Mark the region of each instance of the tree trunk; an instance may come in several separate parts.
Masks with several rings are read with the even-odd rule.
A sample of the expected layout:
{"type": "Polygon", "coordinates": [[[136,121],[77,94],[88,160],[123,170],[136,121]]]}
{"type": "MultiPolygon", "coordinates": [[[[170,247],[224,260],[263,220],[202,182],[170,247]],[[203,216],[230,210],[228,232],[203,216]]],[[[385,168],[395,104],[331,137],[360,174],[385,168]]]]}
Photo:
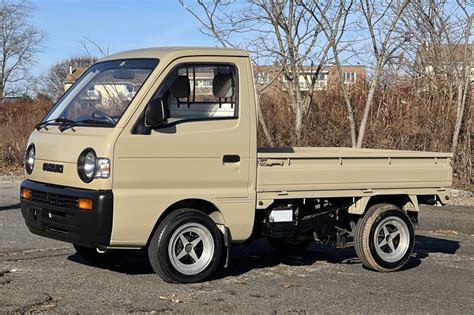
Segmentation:
{"type": "Polygon", "coordinates": [[[267,127],[263,114],[262,110],[261,112],[260,102],[258,100],[257,105],[257,115],[258,121],[262,127],[263,132],[266,140],[268,144],[272,147],[274,146],[274,143],[270,134],[267,127]]]}
{"type": "Polygon", "coordinates": [[[361,149],[363,142],[367,123],[373,101],[373,100],[378,83],[381,73],[381,68],[382,66],[380,60],[376,67],[372,83],[370,87],[364,111],[359,130],[356,147],[361,149]]]}
{"type": "Polygon", "coordinates": [[[456,155],[457,147],[459,140],[459,136],[463,120],[465,104],[467,93],[466,89],[464,89],[465,82],[460,82],[458,86],[458,93],[457,100],[456,104],[457,104],[455,127],[454,128],[451,147],[451,150],[454,155],[456,155]]]}
{"type": "Polygon", "coordinates": [[[295,128],[296,144],[298,145],[300,144],[301,136],[302,122],[303,116],[303,112],[301,104],[301,101],[298,101],[298,103],[295,109],[295,128]]]}
{"type": "Polygon", "coordinates": [[[5,90],[3,82],[0,82],[0,102],[3,102],[5,90]]]}
{"type": "Polygon", "coordinates": [[[344,97],[344,101],[346,106],[347,114],[347,116],[349,123],[351,139],[351,143],[352,147],[356,147],[357,144],[356,139],[356,126],[354,116],[353,108],[349,93],[343,81],[343,77],[341,65],[339,61],[338,57],[335,57],[339,78],[339,85],[344,97]]]}
{"type": "Polygon", "coordinates": [[[471,89],[470,87],[472,66],[474,51],[471,51],[471,56],[468,55],[469,49],[469,40],[471,32],[471,27],[474,19],[474,15],[471,15],[468,21],[465,34],[464,55],[464,65],[463,78],[464,80],[460,82],[458,86],[457,107],[456,123],[455,124],[452,141],[451,150],[454,155],[456,155],[457,147],[459,139],[459,135],[461,128],[463,120],[465,107],[468,95],[471,89]]]}

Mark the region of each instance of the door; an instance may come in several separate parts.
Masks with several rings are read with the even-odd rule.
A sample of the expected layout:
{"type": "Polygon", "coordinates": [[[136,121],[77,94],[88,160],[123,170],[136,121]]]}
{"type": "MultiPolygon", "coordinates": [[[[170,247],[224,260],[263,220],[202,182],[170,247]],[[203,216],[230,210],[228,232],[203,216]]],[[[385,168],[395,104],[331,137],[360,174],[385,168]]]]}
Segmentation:
{"type": "MultiPolygon", "coordinates": [[[[228,58],[222,60],[218,57],[210,58],[205,57],[191,60],[181,59],[170,65],[162,80],[158,79],[157,85],[148,102],[161,102],[168,112],[169,117],[160,128],[156,128],[149,134],[136,133],[136,122],[130,130],[125,129],[117,141],[114,153],[114,229],[112,238],[116,243],[133,241],[140,243],[146,241],[155,223],[163,211],[174,203],[182,200],[197,199],[209,201],[216,205],[224,217],[225,223],[231,230],[233,239],[244,239],[250,236],[254,218],[255,200],[254,175],[250,176],[255,170],[255,153],[251,154],[251,148],[254,143],[251,139],[249,100],[249,93],[241,91],[240,86],[248,84],[245,59],[240,58],[230,63],[228,58]]],[[[143,108],[138,124],[142,118],[145,108],[143,108]]]]}

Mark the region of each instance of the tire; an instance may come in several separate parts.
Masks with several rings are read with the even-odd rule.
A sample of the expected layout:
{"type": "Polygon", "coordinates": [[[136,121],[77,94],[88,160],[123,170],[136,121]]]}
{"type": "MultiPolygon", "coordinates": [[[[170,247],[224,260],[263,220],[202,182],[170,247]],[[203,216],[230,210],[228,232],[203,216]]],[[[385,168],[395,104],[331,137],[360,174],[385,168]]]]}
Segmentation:
{"type": "Polygon", "coordinates": [[[109,265],[115,265],[119,263],[121,258],[126,254],[127,250],[108,250],[104,253],[100,253],[94,248],[87,247],[75,244],[73,244],[77,254],[87,261],[95,265],[100,265],[104,266],[109,265]]]}
{"type": "Polygon", "coordinates": [[[267,238],[268,241],[272,247],[276,250],[284,253],[293,254],[301,253],[305,250],[312,244],[313,240],[294,240],[286,238],[267,238]]]}
{"type": "Polygon", "coordinates": [[[357,255],[365,267],[372,270],[382,272],[390,272],[398,270],[406,264],[410,257],[413,251],[415,238],[414,231],[411,221],[407,214],[397,206],[389,204],[378,204],[370,207],[366,214],[358,221],[356,228],[354,237],[355,249],[357,255]]]}
{"type": "Polygon", "coordinates": [[[154,271],[166,282],[179,283],[190,283],[201,282],[208,279],[218,268],[221,264],[223,253],[223,237],[221,232],[213,221],[205,213],[192,209],[184,208],[175,211],[165,218],[158,226],[150,242],[148,249],[148,255],[150,263],[154,271]]]}

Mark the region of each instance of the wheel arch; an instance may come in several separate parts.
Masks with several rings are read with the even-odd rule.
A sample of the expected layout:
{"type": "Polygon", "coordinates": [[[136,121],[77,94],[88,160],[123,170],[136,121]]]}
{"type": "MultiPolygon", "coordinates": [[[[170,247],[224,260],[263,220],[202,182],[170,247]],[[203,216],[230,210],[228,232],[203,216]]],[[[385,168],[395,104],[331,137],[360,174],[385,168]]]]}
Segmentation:
{"type": "Polygon", "coordinates": [[[225,226],[224,218],[221,212],[216,205],[209,201],[202,199],[196,199],[186,199],[178,201],[172,204],[160,215],[153,228],[149,236],[148,235],[147,246],[148,246],[156,230],[159,225],[168,215],[177,210],[183,208],[189,208],[197,210],[202,212],[208,215],[216,224],[225,226]]]}
{"type": "Polygon", "coordinates": [[[416,195],[402,194],[386,194],[382,195],[378,195],[363,197],[356,199],[354,203],[348,208],[348,213],[362,215],[372,206],[376,204],[385,203],[392,204],[397,206],[406,211],[415,212],[419,212],[419,206],[418,201],[416,195]]]}

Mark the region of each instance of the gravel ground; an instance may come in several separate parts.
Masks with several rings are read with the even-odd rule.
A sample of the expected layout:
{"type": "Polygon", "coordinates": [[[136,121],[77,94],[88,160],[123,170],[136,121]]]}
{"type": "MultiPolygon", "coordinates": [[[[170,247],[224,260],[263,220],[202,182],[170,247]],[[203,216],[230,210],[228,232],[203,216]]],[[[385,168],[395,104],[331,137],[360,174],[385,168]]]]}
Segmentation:
{"type": "Polygon", "coordinates": [[[463,206],[474,207],[474,192],[472,191],[454,189],[450,189],[450,204],[461,206],[463,206]]]}
{"type": "Polygon", "coordinates": [[[78,256],[69,244],[38,237],[28,232],[18,208],[18,179],[0,179],[0,312],[45,312],[90,313],[94,312],[121,313],[135,312],[252,313],[345,313],[349,312],[364,313],[470,313],[474,308],[474,198],[462,192],[450,200],[468,206],[422,207],[414,254],[404,270],[395,273],[383,274],[364,269],[356,257],[353,249],[338,250],[315,244],[301,256],[282,257],[264,241],[258,241],[249,246],[233,247],[230,267],[220,272],[215,279],[201,284],[175,285],[166,283],[153,273],[144,252],[134,252],[124,258],[119,266],[104,268],[89,265],[78,256]]]}

